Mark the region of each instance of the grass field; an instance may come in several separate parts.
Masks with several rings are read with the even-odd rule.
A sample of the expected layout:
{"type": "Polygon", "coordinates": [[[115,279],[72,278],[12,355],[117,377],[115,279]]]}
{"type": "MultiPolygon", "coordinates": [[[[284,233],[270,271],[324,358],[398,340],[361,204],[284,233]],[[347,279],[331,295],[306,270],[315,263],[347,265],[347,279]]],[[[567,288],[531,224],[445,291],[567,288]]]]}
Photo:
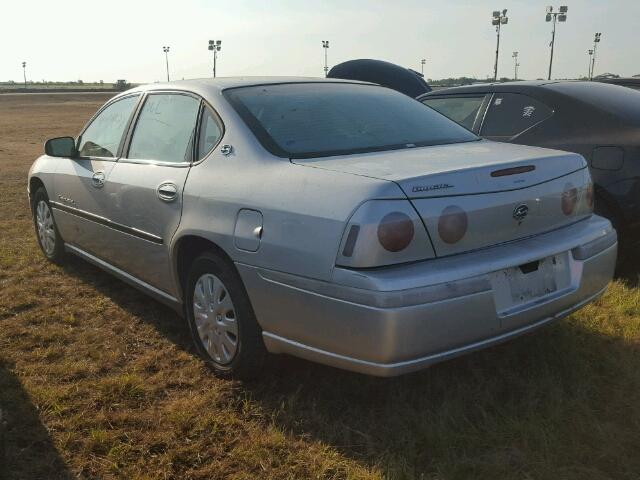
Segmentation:
{"type": "Polygon", "coordinates": [[[12,479],[101,478],[185,478],[470,479],[640,479],[640,292],[638,282],[639,263],[626,265],[626,272],[600,301],[552,326],[508,344],[438,365],[420,373],[393,379],[369,378],[285,357],[271,359],[261,381],[249,384],[218,380],[194,354],[185,325],[173,312],[92,266],[73,259],[63,268],[45,262],[37,247],[25,193],[27,170],[47,137],[74,134],[106,97],[70,94],[0,97],[0,406],[7,418],[4,459],[0,459],[0,475],[12,479]]]}

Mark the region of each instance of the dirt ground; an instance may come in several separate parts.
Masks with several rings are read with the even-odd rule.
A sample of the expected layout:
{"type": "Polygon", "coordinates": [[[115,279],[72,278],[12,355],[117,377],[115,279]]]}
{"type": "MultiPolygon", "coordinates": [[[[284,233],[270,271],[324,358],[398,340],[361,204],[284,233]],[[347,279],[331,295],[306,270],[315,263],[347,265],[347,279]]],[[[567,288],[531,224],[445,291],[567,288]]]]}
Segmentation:
{"type": "Polygon", "coordinates": [[[5,415],[4,458],[0,457],[0,479],[109,478],[240,478],[379,478],[464,479],[468,478],[561,479],[639,479],[640,475],[640,301],[636,271],[613,283],[603,299],[553,326],[514,342],[445,363],[414,375],[384,380],[348,373],[286,357],[271,359],[261,381],[245,384],[217,379],[205,368],[192,349],[185,325],[173,312],[88,264],[72,259],[62,268],[46,262],[37,248],[26,197],[27,171],[48,137],[74,135],[108,96],[95,94],[0,95],[0,407],[5,415]]]}

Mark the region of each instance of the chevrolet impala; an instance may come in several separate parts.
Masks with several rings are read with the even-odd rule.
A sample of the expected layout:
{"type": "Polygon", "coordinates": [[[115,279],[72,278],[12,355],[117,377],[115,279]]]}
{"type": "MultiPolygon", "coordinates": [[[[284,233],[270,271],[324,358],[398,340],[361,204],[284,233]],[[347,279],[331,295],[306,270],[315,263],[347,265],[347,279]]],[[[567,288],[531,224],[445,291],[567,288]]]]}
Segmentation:
{"type": "Polygon", "coordinates": [[[174,82],[136,87],[109,100],[76,137],[51,138],[29,172],[28,189],[38,242],[45,257],[60,264],[68,253],[78,255],[176,309],[186,318],[197,350],[218,375],[244,378],[257,375],[267,353],[283,353],[366,374],[390,376],[419,370],[440,361],[509,340],[567,315],[601,295],[612,277],[617,253],[617,236],[609,221],[593,213],[594,190],[586,162],[579,154],[484,140],[420,102],[387,88],[353,81],[295,78],[231,78],[174,82]]]}

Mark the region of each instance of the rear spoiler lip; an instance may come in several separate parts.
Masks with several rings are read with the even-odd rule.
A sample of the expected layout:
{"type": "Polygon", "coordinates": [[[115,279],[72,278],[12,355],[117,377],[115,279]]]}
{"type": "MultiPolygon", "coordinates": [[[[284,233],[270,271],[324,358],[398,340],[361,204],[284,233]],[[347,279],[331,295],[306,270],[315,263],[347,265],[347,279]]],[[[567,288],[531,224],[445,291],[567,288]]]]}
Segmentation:
{"type": "MultiPolygon", "coordinates": [[[[548,178],[540,182],[520,187],[507,189],[487,191],[483,191],[460,193],[454,193],[446,195],[420,196],[408,195],[409,200],[429,199],[433,198],[456,197],[501,193],[522,190],[544,184],[557,179],[565,177],[584,170],[589,169],[586,163],[581,167],[576,169],[562,174],[555,177],[548,178]]],[[[396,181],[401,189],[403,187],[396,181]]]]}

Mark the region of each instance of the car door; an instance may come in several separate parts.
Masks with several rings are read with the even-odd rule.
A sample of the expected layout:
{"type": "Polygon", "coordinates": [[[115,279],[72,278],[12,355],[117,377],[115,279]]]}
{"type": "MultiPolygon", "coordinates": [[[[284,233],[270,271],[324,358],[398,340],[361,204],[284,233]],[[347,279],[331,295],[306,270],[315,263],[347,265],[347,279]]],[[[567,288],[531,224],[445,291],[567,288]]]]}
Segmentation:
{"type": "Polygon", "coordinates": [[[516,138],[552,116],[554,111],[542,102],[523,94],[497,92],[491,98],[480,129],[480,136],[491,140],[507,142],[513,141],[518,144],[516,138]]]}
{"type": "Polygon", "coordinates": [[[479,131],[483,116],[491,96],[480,92],[480,94],[463,94],[436,96],[430,95],[422,98],[421,101],[425,104],[477,134],[479,131]]]}
{"type": "Polygon", "coordinates": [[[134,111],[141,97],[141,94],[132,94],[107,103],[90,121],[77,140],[78,158],[61,158],[54,180],[54,190],[51,201],[57,226],[66,243],[77,246],[102,258],[113,232],[107,226],[108,199],[103,189],[105,179],[109,174],[121,152],[125,135],[133,116],[134,111]]]}
{"type": "Polygon", "coordinates": [[[177,229],[182,213],[182,191],[194,157],[196,128],[201,105],[200,97],[183,92],[162,92],[149,92],[144,99],[125,147],[126,152],[112,168],[106,180],[104,189],[109,198],[108,215],[118,230],[118,240],[111,245],[108,253],[111,263],[144,282],[174,296],[176,292],[172,277],[169,256],[170,239],[177,229]]]}

